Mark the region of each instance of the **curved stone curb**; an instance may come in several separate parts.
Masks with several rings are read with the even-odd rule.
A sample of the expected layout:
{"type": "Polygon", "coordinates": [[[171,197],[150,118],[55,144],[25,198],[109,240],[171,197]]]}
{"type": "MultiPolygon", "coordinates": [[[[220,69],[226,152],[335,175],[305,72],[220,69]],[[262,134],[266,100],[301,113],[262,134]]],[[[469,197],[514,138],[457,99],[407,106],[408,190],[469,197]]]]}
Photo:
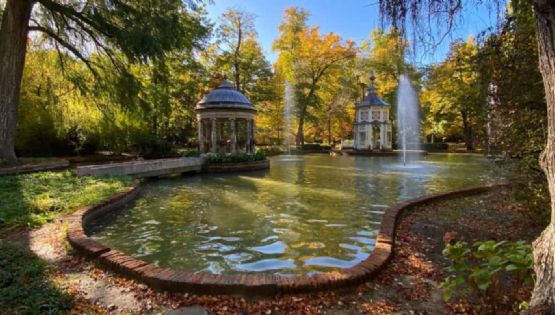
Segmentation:
{"type": "Polygon", "coordinates": [[[56,170],[67,168],[70,166],[70,161],[63,159],[56,159],[56,160],[38,163],[33,164],[29,164],[19,165],[11,167],[4,167],[0,168],[0,175],[10,175],[23,174],[43,171],[56,170]]]}
{"type": "Polygon", "coordinates": [[[207,164],[205,170],[208,173],[226,173],[244,171],[250,171],[261,170],[270,168],[270,161],[267,159],[260,161],[245,162],[235,163],[219,163],[207,164]]]}
{"type": "Polygon", "coordinates": [[[107,212],[115,210],[136,197],[139,192],[140,182],[136,182],[133,186],[122,192],[118,193],[102,203],[80,209],[69,217],[68,240],[73,247],[106,268],[149,285],[155,288],[164,290],[186,292],[198,294],[236,294],[248,296],[269,296],[285,293],[292,293],[311,292],[339,288],[359,284],[376,275],[386,264],[391,258],[393,253],[396,228],[401,213],[407,209],[434,201],[482,193],[488,191],[510,186],[506,184],[483,186],[424,196],[396,204],[386,210],[383,216],[375,247],[367,259],[350,268],[311,275],[302,275],[289,277],[271,274],[255,273],[243,273],[227,275],[204,273],[193,273],[165,268],[160,268],[141,260],[130,257],[119,251],[108,247],[88,237],[85,233],[84,227],[92,220],[107,212]]]}

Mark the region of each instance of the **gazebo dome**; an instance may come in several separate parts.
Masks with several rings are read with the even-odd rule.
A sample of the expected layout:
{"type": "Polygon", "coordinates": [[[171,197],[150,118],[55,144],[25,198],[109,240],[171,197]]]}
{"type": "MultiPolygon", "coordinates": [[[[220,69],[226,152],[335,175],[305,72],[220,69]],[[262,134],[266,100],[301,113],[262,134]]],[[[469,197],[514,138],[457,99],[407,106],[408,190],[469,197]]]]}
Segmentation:
{"type": "Polygon", "coordinates": [[[234,88],[233,84],[226,80],[215,89],[210,92],[197,104],[196,108],[197,110],[208,109],[219,109],[217,108],[226,109],[241,109],[254,110],[254,107],[250,101],[240,92],[234,88]]]}

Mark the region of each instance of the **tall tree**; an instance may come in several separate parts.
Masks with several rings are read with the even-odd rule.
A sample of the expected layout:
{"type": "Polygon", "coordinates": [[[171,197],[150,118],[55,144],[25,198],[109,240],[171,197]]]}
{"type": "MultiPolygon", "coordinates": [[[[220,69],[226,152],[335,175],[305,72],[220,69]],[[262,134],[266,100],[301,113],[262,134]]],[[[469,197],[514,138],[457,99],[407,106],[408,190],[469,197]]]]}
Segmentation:
{"type": "MultiPolygon", "coordinates": [[[[555,313],[555,2],[551,0],[531,0],[534,9],[538,43],[539,59],[539,67],[542,74],[547,105],[547,139],[546,146],[540,157],[540,164],[546,175],[551,198],[551,222],[534,243],[534,267],[536,278],[531,304],[532,309],[549,313],[555,313]]],[[[411,19],[417,28],[430,28],[426,21],[436,20],[447,25],[449,32],[455,20],[462,9],[463,0],[379,0],[381,14],[396,26],[404,26],[407,19],[411,19]]]]}
{"type": "Polygon", "coordinates": [[[397,29],[391,28],[386,31],[379,29],[375,29],[371,34],[369,38],[361,43],[357,60],[359,77],[362,84],[366,86],[370,85],[369,76],[370,73],[374,73],[377,79],[377,91],[379,95],[391,105],[390,118],[395,127],[396,122],[397,102],[397,91],[399,79],[402,74],[406,74],[411,78],[414,87],[418,88],[420,84],[421,73],[406,61],[409,46],[408,42],[397,29]]]}
{"type": "Polygon", "coordinates": [[[294,84],[297,104],[297,125],[296,144],[301,147],[304,143],[304,127],[308,111],[312,107],[318,105],[317,93],[322,79],[333,69],[340,66],[344,62],[355,57],[354,45],[352,41],[343,42],[338,34],[320,34],[318,27],[306,27],[306,20],[309,14],[305,11],[297,8],[290,8],[285,11],[284,21],[280,24],[280,36],[274,43],[274,49],[279,52],[277,67],[284,73],[286,80],[294,84]]]}
{"type": "MultiPolygon", "coordinates": [[[[544,148],[546,140],[546,113],[545,92],[538,64],[538,46],[535,36],[536,29],[532,6],[529,1],[513,0],[508,7],[507,17],[501,26],[498,32],[488,35],[480,47],[476,60],[480,78],[481,94],[489,97],[488,108],[491,133],[488,140],[491,146],[492,151],[501,153],[507,156],[518,158],[525,170],[539,169],[538,156],[544,148]]],[[[542,178],[542,182],[546,180],[544,174],[538,174],[542,178]]]]}
{"type": "Polygon", "coordinates": [[[458,40],[453,42],[446,60],[438,65],[431,67],[426,86],[421,99],[430,101],[422,104],[426,106],[428,116],[432,121],[438,120],[442,123],[446,119],[452,124],[458,125],[457,122],[461,122],[460,126],[467,150],[473,150],[475,141],[478,135],[482,135],[483,131],[486,99],[481,95],[476,61],[478,50],[477,44],[471,36],[466,42],[458,40]]]}
{"type": "Polygon", "coordinates": [[[224,57],[229,60],[232,66],[233,76],[237,91],[245,92],[243,84],[245,80],[243,70],[246,58],[245,53],[250,48],[245,48],[245,44],[251,46],[250,51],[255,43],[256,33],[254,25],[254,15],[235,9],[227,9],[220,19],[220,25],[218,29],[218,44],[223,44],[225,47],[224,57]]]}
{"type": "MultiPolygon", "coordinates": [[[[7,0],[2,16],[2,23],[0,27],[0,109],[0,159],[12,164],[17,162],[14,147],[16,132],[17,114],[22,75],[27,49],[28,32],[40,32],[52,40],[54,46],[60,51],[67,51],[76,58],[83,61],[93,73],[97,73],[98,64],[90,59],[91,52],[101,52],[109,56],[116,64],[118,50],[131,60],[145,61],[162,56],[168,50],[198,45],[207,30],[200,15],[195,12],[198,8],[195,1],[185,3],[179,0],[162,1],[158,0],[137,1],[121,0],[107,2],[102,0],[83,1],[79,0],[62,1],[46,0],[7,0]]],[[[121,66],[115,69],[122,70],[121,66]]]]}

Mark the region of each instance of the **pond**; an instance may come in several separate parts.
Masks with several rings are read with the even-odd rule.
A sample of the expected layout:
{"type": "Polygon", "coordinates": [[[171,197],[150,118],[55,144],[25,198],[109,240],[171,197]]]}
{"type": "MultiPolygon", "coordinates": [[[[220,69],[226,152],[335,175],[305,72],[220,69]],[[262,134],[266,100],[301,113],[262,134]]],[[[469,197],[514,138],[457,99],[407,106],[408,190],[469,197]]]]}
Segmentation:
{"type": "Polygon", "coordinates": [[[398,202],[423,195],[501,181],[503,172],[483,156],[466,154],[431,154],[416,162],[404,165],[398,157],[329,156],[321,154],[298,156],[279,156],[271,159],[271,169],[267,171],[219,175],[200,175],[157,180],[145,184],[142,194],[130,207],[103,217],[92,226],[91,237],[127,254],[159,266],[194,272],[226,273],[245,272],[269,272],[283,274],[311,273],[351,267],[365,259],[373,248],[383,212],[388,207],[398,202]]]}

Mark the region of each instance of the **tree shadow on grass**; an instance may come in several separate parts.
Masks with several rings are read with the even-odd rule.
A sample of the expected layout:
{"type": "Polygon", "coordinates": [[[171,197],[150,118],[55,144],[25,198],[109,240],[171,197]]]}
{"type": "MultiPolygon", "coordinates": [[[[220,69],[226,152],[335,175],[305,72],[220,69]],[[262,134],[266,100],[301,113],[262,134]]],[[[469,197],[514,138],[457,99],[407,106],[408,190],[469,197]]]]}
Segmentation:
{"type": "Polygon", "coordinates": [[[30,248],[30,229],[27,225],[8,223],[16,216],[23,218],[21,222],[28,221],[32,214],[27,210],[23,213],[14,213],[14,210],[30,209],[25,203],[21,184],[16,176],[0,176],[0,202],[4,201],[4,205],[13,204],[15,199],[16,208],[0,207],[0,217],[4,221],[0,225],[0,314],[58,314],[63,313],[71,308],[72,300],[71,296],[58,288],[51,278],[52,273],[48,262],[37,256],[30,248]],[[5,198],[11,198],[9,204],[5,198]]]}

